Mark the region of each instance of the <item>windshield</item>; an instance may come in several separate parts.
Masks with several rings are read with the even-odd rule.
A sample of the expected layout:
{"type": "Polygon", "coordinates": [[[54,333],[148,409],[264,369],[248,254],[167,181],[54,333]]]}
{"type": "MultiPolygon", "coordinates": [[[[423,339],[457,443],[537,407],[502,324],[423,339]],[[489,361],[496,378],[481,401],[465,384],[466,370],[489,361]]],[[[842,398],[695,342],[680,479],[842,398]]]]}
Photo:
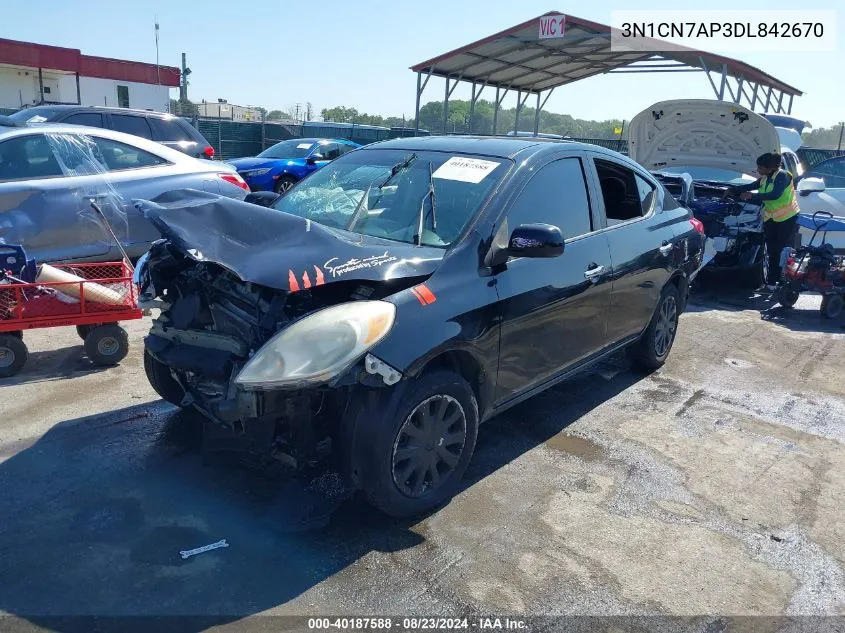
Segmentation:
{"type": "Polygon", "coordinates": [[[736,171],[699,166],[679,166],[675,165],[661,169],[661,172],[673,174],[689,173],[694,180],[709,181],[731,184],[744,184],[754,182],[757,178],[751,175],[736,171]]]}
{"type": "Polygon", "coordinates": [[[293,139],[278,143],[258,154],[258,157],[263,158],[286,159],[305,158],[317,142],[300,139],[293,139]]]}
{"type": "Polygon", "coordinates": [[[19,122],[42,122],[48,120],[60,110],[56,108],[44,107],[35,107],[31,108],[26,108],[10,115],[9,118],[19,122]]]}
{"type": "Polygon", "coordinates": [[[407,243],[418,243],[429,246],[446,247],[454,241],[477,212],[494,186],[501,180],[510,164],[502,159],[469,157],[441,152],[366,149],[347,154],[305,179],[273,205],[278,210],[315,221],[330,227],[407,243]],[[431,181],[434,195],[428,195],[431,181]]]}

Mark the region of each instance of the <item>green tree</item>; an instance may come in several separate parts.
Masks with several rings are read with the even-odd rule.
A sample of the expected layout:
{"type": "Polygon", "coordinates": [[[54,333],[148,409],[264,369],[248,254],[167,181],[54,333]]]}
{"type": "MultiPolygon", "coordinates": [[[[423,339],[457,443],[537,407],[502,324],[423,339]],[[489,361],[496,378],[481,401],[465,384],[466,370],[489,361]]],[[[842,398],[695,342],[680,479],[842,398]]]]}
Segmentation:
{"type": "Polygon", "coordinates": [[[266,120],[288,120],[292,118],[289,114],[283,111],[277,109],[269,111],[266,115],[266,120]]]}

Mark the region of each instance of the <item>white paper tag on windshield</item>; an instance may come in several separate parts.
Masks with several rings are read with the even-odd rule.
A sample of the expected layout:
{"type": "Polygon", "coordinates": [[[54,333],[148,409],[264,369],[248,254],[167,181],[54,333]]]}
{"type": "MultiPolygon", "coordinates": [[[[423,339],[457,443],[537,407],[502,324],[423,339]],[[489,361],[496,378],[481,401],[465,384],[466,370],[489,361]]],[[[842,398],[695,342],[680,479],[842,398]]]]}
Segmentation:
{"type": "Polygon", "coordinates": [[[311,147],[311,144],[309,143],[301,143],[297,145],[297,149],[307,149],[311,147]]]}
{"type": "Polygon", "coordinates": [[[480,182],[500,164],[496,162],[472,158],[460,157],[452,157],[440,166],[433,174],[433,178],[438,178],[458,181],[478,184],[480,182]]]}

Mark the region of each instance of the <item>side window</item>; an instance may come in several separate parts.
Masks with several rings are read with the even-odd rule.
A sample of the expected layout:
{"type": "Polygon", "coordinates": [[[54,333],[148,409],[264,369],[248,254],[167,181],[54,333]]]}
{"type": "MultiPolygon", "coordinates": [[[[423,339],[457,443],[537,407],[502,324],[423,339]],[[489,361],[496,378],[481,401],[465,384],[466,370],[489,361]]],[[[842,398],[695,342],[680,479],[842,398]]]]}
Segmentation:
{"type": "Polygon", "coordinates": [[[79,134],[50,134],[50,143],[66,172],[70,176],[83,176],[101,174],[107,169],[99,150],[90,137],[79,134]]]}
{"type": "Polygon", "coordinates": [[[150,127],[145,117],[128,115],[111,114],[114,130],[142,137],[148,139],[152,139],[150,127]]]}
{"type": "Polygon", "coordinates": [[[650,212],[655,200],[655,191],[653,186],[629,168],[618,163],[596,159],[595,164],[598,175],[605,208],[608,227],[642,217],[650,212]]]}
{"type": "Polygon", "coordinates": [[[7,140],[0,143],[0,181],[22,180],[60,177],[64,175],[47,139],[44,134],[31,134],[33,135],[18,136],[7,140]]]}
{"type": "Polygon", "coordinates": [[[79,112],[71,115],[62,120],[62,123],[88,126],[101,128],[104,127],[103,116],[101,113],[90,112],[79,112]]]}
{"type": "Polygon", "coordinates": [[[519,194],[507,214],[508,231],[522,224],[543,223],[559,227],[567,240],[591,232],[592,228],[590,205],[581,162],[579,158],[565,158],[553,162],[543,167],[534,174],[519,194]]]}
{"type": "Polygon", "coordinates": [[[812,168],[805,176],[823,178],[826,188],[845,188],[845,157],[841,157],[824,161],[824,162],[812,168]]]}
{"type": "Polygon", "coordinates": [[[351,146],[344,144],[338,144],[339,150],[339,155],[342,155],[351,151],[355,148],[351,146]]]}
{"type": "Polygon", "coordinates": [[[167,161],[153,154],[132,146],[109,139],[97,137],[94,140],[109,171],[119,171],[149,167],[166,164],[167,161]]]}
{"type": "Polygon", "coordinates": [[[786,170],[790,172],[794,177],[798,175],[796,162],[793,156],[789,152],[785,152],[783,155],[784,166],[786,170]]]}
{"type": "Polygon", "coordinates": [[[340,151],[336,143],[328,143],[324,145],[321,145],[317,151],[323,155],[324,159],[329,160],[334,160],[340,155],[340,151]]]}
{"type": "Polygon", "coordinates": [[[191,141],[193,140],[187,132],[182,127],[176,119],[164,119],[149,117],[148,122],[152,129],[154,140],[167,142],[184,141],[191,141]]]}

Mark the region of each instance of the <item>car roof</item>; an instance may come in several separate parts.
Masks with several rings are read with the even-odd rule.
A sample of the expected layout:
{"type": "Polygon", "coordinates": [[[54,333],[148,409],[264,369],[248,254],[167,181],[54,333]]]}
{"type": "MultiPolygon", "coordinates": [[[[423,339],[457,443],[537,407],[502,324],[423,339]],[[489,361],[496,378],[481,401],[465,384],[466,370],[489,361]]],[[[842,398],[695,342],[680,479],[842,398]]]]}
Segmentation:
{"type": "Polygon", "coordinates": [[[569,149],[587,149],[604,151],[613,153],[600,147],[576,142],[538,137],[490,136],[447,136],[408,137],[389,140],[376,143],[368,147],[383,149],[396,149],[406,151],[437,151],[484,155],[500,158],[511,158],[528,149],[541,150],[547,148],[565,146],[569,149]]]}
{"type": "MultiPolygon", "coordinates": [[[[0,126],[0,142],[14,137],[46,133],[65,134],[72,134],[76,135],[83,134],[102,138],[106,138],[130,145],[159,156],[173,163],[181,163],[186,160],[190,161],[197,160],[175,149],[170,148],[157,142],[133,135],[102,128],[58,123],[42,123],[28,125],[21,127],[8,127],[0,126]]],[[[198,161],[204,163],[211,161],[198,161]]]]}
{"type": "Polygon", "coordinates": [[[152,110],[126,108],[102,106],[87,106],[75,104],[46,104],[25,108],[19,112],[46,110],[57,112],[63,112],[73,110],[107,112],[119,114],[131,114],[149,116],[160,118],[181,118],[176,115],[168,113],[152,110]]]}

